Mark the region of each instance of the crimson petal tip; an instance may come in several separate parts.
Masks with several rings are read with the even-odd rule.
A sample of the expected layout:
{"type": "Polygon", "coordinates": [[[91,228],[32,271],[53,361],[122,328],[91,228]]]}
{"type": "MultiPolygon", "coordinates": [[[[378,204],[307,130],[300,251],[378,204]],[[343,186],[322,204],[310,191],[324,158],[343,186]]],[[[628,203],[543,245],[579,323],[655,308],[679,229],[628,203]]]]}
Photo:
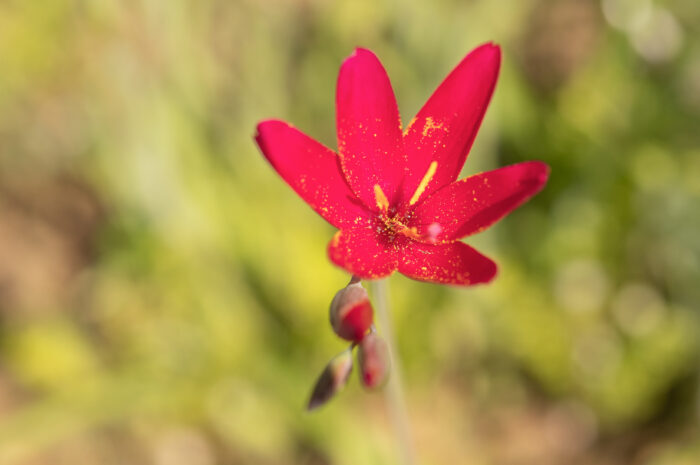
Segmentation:
{"type": "Polygon", "coordinates": [[[379,61],[378,57],[370,50],[366,48],[360,47],[356,47],[351,54],[346,57],[341,64],[341,68],[349,63],[354,60],[359,59],[366,58],[373,59],[379,61]]]}
{"type": "Polygon", "coordinates": [[[502,54],[501,46],[495,42],[489,41],[475,48],[471,53],[489,53],[496,57],[500,58],[501,52],[502,54]]]}

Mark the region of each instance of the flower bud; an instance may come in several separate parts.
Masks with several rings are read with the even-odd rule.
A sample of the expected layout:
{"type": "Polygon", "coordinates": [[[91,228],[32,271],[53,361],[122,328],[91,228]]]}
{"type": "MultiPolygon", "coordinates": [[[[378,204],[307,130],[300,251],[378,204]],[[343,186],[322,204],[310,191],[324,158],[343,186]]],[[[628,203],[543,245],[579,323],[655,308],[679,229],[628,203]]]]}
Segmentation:
{"type": "Polygon", "coordinates": [[[379,336],[373,332],[363,338],[358,347],[358,360],[362,383],[366,387],[371,389],[382,386],[388,378],[390,370],[390,357],[388,347],[385,341],[379,336]]]}
{"type": "Polygon", "coordinates": [[[369,329],[373,321],[373,309],[368,296],[367,292],[359,282],[352,282],[347,286],[336,293],[330,305],[330,321],[333,328],[337,335],[346,340],[356,342],[362,339],[369,329]]]}
{"type": "Polygon", "coordinates": [[[332,359],[325,368],[316,383],[307,406],[307,410],[310,411],[324,404],[336,394],[341,391],[347,382],[353,368],[352,347],[339,354],[332,359]]]}

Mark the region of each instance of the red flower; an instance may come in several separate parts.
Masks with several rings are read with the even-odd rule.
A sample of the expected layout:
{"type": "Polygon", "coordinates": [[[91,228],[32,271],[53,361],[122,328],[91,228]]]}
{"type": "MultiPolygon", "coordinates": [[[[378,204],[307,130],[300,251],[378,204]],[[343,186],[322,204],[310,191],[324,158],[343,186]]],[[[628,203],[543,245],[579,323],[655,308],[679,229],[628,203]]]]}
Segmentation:
{"type": "Polygon", "coordinates": [[[495,86],[500,66],[500,47],[486,43],[468,54],[446,78],[403,132],[394,95],[387,74],[376,56],[370,50],[358,49],[341,65],[336,94],[338,149],[337,154],[286,123],[278,120],[263,121],[258,126],[257,142],[267,159],[287,183],[322,217],[339,229],[329,244],[328,253],[334,263],[361,278],[374,279],[389,275],[396,270],[416,280],[462,285],[488,282],[496,275],[496,263],[458,240],[484,230],[537,193],[546,184],[549,168],[544,163],[533,161],[516,164],[456,181],[479,127],[495,86]]]}

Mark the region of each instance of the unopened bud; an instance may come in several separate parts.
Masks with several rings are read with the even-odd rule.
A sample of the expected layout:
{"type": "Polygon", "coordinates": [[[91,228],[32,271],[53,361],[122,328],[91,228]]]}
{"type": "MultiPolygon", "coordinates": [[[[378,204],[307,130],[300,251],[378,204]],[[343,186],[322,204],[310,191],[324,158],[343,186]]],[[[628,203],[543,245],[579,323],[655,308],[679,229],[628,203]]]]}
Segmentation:
{"type": "Polygon", "coordinates": [[[307,406],[307,410],[310,411],[324,404],[336,394],[341,391],[347,382],[353,368],[352,349],[349,348],[332,359],[325,368],[316,383],[307,406]]]}
{"type": "Polygon", "coordinates": [[[373,321],[373,309],[368,296],[367,292],[359,282],[352,282],[347,286],[336,293],[330,305],[330,321],[333,328],[337,335],[344,339],[356,342],[362,339],[369,329],[373,321]]]}
{"type": "Polygon", "coordinates": [[[385,341],[374,332],[363,338],[358,347],[358,360],[362,383],[366,387],[371,389],[382,386],[388,378],[390,370],[390,357],[388,347],[385,341]]]}

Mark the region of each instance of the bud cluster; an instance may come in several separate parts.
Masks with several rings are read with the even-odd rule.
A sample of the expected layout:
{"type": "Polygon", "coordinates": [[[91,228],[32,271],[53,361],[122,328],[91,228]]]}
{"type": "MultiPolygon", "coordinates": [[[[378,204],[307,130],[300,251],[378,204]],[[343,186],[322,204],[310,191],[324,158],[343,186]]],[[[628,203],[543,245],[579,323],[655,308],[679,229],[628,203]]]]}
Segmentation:
{"type": "Polygon", "coordinates": [[[353,368],[352,351],[357,347],[357,358],[362,385],[369,389],[381,387],[387,380],[390,369],[390,358],[387,344],[377,333],[373,323],[373,308],[367,292],[362,286],[359,279],[353,276],[349,284],[335,294],[330,306],[330,323],[335,333],[341,338],[352,343],[349,347],[330,361],[317,381],[306,409],[312,410],[324,404],[345,387],[353,368]]]}

